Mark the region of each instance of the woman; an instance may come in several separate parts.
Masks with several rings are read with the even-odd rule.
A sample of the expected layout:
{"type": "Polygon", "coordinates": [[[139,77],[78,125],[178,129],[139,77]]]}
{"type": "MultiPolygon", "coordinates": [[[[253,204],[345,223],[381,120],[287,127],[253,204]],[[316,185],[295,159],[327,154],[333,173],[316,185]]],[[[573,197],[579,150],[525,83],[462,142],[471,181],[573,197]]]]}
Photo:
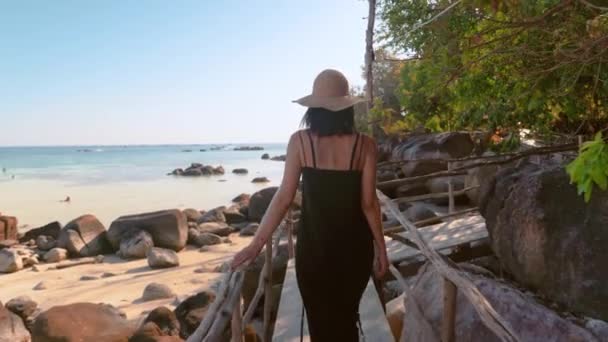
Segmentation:
{"type": "Polygon", "coordinates": [[[312,341],[358,341],[358,313],[359,303],[373,268],[376,277],[382,277],[387,270],[388,262],[381,224],[380,207],[375,193],[376,177],[376,146],[373,139],[355,132],[353,106],[361,100],[350,96],[348,82],[340,72],[326,69],[315,78],[312,94],[294,102],[309,107],[302,122],[308,129],[294,133],[289,141],[283,181],[268,209],[252,242],[235,256],[232,264],[233,268],[254,260],[281,221],[292,202],[302,175],[303,187],[302,215],[297,235],[296,254],[296,275],[303,302],[312,341]]]}

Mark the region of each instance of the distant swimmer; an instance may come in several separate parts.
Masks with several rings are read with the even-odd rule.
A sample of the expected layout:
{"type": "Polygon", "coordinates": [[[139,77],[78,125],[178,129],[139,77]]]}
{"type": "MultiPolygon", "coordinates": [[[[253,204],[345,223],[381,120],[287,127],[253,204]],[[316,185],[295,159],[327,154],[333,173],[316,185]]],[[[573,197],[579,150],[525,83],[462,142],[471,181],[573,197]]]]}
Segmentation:
{"type": "Polygon", "coordinates": [[[3,167],[2,170],[3,173],[6,173],[7,171],[6,167],[3,167]]]}
{"type": "Polygon", "coordinates": [[[65,199],[60,201],[61,202],[70,203],[71,201],[70,195],[69,197],[68,195],[65,199]]]}

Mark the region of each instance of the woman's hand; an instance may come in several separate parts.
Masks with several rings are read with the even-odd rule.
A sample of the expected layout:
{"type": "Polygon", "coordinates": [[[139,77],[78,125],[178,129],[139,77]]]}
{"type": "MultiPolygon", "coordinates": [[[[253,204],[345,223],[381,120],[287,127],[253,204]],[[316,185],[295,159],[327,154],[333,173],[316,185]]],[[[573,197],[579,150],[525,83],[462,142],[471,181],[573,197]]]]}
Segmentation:
{"type": "Polygon", "coordinates": [[[374,247],[374,273],[377,280],[383,278],[387,271],[389,266],[388,256],[387,255],[386,248],[382,248],[374,247]]]}
{"type": "Polygon", "coordinates": [[[254,241],[252,241],[249,245],[244,248],[234,256],[230,267],[234,270],[243,264],[247,264],[255,259],[259,254],[262,248],[263,244],[259,244],[254,241]]]}

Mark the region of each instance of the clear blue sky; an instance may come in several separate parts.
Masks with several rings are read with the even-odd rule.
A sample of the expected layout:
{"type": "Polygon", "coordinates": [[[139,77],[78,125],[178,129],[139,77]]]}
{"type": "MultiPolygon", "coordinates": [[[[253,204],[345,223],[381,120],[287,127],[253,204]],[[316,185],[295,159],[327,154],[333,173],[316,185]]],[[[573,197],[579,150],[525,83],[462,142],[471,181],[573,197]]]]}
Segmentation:
{"type": "Polygon", "coordinates": [[[0,1],[0,145],[130,144],[173,143],[284,142],[298,125],[304,110],[290,101],[310,92],[314,76],[325,67],[337,68],[345,73],[353,85],[362,85],[361,69],[364,54],[367,2],[360,0],[220,0],[163,0],[98,0],[84,1],[74,0],[0,1]]]}

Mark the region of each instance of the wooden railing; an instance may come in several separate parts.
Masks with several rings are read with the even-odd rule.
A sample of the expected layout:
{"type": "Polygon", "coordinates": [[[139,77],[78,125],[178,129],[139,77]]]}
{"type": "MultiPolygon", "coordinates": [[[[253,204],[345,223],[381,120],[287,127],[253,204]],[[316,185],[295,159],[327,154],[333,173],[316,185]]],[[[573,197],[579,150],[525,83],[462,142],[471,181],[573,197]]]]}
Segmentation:
{"type": "MultiPolygon", "coordinates": [[[[441,161],[447,163],[447,170],[420,176],[398,179],[378,183],[377,195],[385,211],[394,216],[400,225],[384,228],[384,234],[420,251],[443,277],[444,301],[443,323],[441,329],[441,341],[446,342],[453,342],[455,338],[455,321],[457,309],[457,292],[461,291],[477,312],[485,326],[492,331],[503,341],[520,341],[516,333],[496,311],[483,295],[469,279],[461,274],[457,266],[428,246],[418,231],[418,227],[451,219],[474,212],[478,208],[471,208],[455,213],[455,197],[477,188],[476,186],[455,190],[450,177],[466,174],[469,169],[489,165],[504,164],[530,156],[577,150],[577,143],[556,146],[535,148],[523,152],[481,157],[471,157],[455,159],[428,159],[380,163],[378,167],[391,167],[410,162],[429,161],[441,161]],[[418,201],[448,197],[448,214],[412,223],[399,211],[398,203],[418,201]],[[380,191],[404,184],[421,182],[440,177],[448,177],[448,192],[405,197],[390,199],[380,191]],[[454,164],[475,160],[484,160],[455,168],[454,164]],[[402,232],[408,232],[408,238],[395,235],[402,232]]],[[[272,239],[267,242],[264,253],[264,263],[256,291],[245,313],[243,310],[241,288],[243,283],[245,269],[232,270],[225,275],[217,292],[215,301],[211,304],[204,319],[194,333],[188,338],[187,342],[213,342],[219,340],[230,322],[233,342],[243,342],[245,328],[251,321],[254,311],[263,295],[264,298],[263,327],[262,341],[271,342],[273,329],[271,320],[272,302],[272,259],[276,256],[282,234],[287,235],[289,259],[294,258],[293,223],[291,209],[272,239]]],[[[399,281],[404,290],[408,289],[400,272],[394,265],[390,265],[389,270],[392,276],[399,281]]]]}
{"type": "Polygon", "coordinates": [[[202,322],[193,334],[188,338],[186,342],[212,342],[219,341],[229,322],[231,323],[231,342],[242,342],[247,325],[251,322],[254,312],[262,297],[264,297],[263,328],[262,340],[270,342],[272,338],[272,326],[271,315],[273,298],[272,287],[272,260],[277,255],[282,234],[287,236],[289,259],[293,258],[294,254],[293,227],[292,211],[290,210],[272,238],[266,244],[264,252],[264,263],[255,293],[245,312],[243,314],[242,295],[242,287],[246,267],[229,271],[222,280],[214,301],[210,306],[202,322]]]}

